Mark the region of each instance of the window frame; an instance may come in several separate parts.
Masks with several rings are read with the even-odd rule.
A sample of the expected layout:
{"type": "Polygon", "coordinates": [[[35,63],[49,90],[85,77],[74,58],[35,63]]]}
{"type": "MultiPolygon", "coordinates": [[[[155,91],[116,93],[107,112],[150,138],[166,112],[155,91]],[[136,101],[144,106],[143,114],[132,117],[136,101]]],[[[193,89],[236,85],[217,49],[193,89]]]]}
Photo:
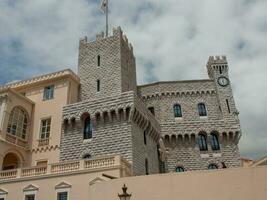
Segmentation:
{"type": "Polygon", "coordinates": [[[33,196],[35,198],[32,200],[36,200],[36,194],[34,193],[27,193],[29,194],[24,194],[24,200],[28,200],[29,195],[30,196],[33,196]]]}
{"type": "Polygon", "coordinates": [[[69,192],[67,191],[58,191],[57,194],[57,200],[62,200],[60,199],[59,199],[59,195],[65,193],[67,194],[67,199],[66,200],[70,199],[69,198],[69,192]]]}
{"type": "Polygon", "coordinates": [[[197,107],[198,115],[201,117],[207,117],[208,115],[207,108],[205,103],[201,102],[202,103],[198,103],[197,107]],[[201,107],[202,106],[204,107],[201,107]]]}
{"type": "Polygon", "coordinates": [[[29,125],[29,117],[28,113],[24,108],[19,106],[14,106],[16,107],[13,107],[9,116],[9,117],[6,130],[8,134],[10,134],[21,139],[25,141],[27,140],[29,125]],[[22,120],[20,120],[21,118],[22,116],[22,120]]]}
{"type": "Polygon", "coordinates": [[[174,117],[177,118],[182,118],[183,117],[181,105],[177,103],[178,104],[174,104],[173,107],[174,117]]]}
{"type": "Polygon", "coordinates": [[[43,94],[43,101],[46,101],[54,99],[55,89],[55,85],[51,85],[44,87],[43,94]]]}
{"type": "Polygon", "coordinates": [[[200,133],[199,135],[198,133],[197,143],[198,141],[199,150],[202,151],[208,151],[207,137],[206,136],[204,133],[200,133]]]}
{"type": "Polygon", "coordinates": [[[68,184],[64,182],[63,182],[58,185],[60,186],[56,186],[55,189],[55,199],[58,200],[58,195],[59,193],[63,193],[66,192],[67,194],[67,200],[70,200],[70,197],[71,185],[68,184]],[[61,185],[62,183],[62,187],[61,185]]]}
{"type": "Polygon", "coordinates": [[[210,134],[210,137],[211,147],[213,151],[219,151],[220,149],[220,144],[218,136],[218,134],[213,132],[210,134]]]}
{"type": "Polygon", "coordinates": [[[50,139],[51,133],[52,121],[52,117],[46,117],[48,118],[44,118],[40,119],[40,123],[39,130],[40,128],[39,133],[39,138],[37,139],[42,140],[50,139]],[[48,124],[47,123],[44,127],[43,125],[43,121],[47,121],[48,119],[50,122],[49,126],[48,124]],[[43,133],[43,128],[45,128],[45,132],[43,133]],[[45,137],[43,139],[42,136],[44,134],[45,137]],[[46,130],[48,130],[48,126],[49,128],[49,132],[46,130]],[[48,138],[47,136],[48,133],[48,138]]]}

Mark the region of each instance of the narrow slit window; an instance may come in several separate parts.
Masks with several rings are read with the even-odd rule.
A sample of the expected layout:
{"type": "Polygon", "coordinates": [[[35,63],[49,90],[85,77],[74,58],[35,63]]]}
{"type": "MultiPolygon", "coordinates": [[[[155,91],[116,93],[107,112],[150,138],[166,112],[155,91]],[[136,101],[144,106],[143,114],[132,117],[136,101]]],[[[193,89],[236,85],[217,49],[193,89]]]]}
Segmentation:
{"type": "Polygon", "coordinates": [[[227,109],[228,107],[228,112],[231,113],[230,107],[228,99],[226,99],[227,109]]]}
{"type": "Polygon", "coordinates": [[[148,159],[145,159],[145,171],[146,175],[149,175],[149,168],[148,163],[148,159]]]}
{"type": "Polygon", "coordinates": [[[220,74],[222,74],[222,66],[219,67],[220,74]]]}
{"type": "Polygon", "coordinates": [[[101,91],[100,90],[100,80],[97,80],[97,92],[101,91]]]}
{"type": "Polygon", "coordinates": [[[90,118],[90,116],[88,116],[84,121],[84,127],[83,136],[85,140],[87,139],[91,139],[92,137],[92,127],[93,129],[92,124],[92,122],[90,118]]]}
{"type": "Polygon", "coordinates": [[[145,146],[147,143],[147,131],[146,129],[143,133],[144,141],[145,146]]]}
{"type": "Polygon", "coordinates": [[[100,66],[101,62],[101,59],[99,54],[97,57],[97,66],[100,66]]]}

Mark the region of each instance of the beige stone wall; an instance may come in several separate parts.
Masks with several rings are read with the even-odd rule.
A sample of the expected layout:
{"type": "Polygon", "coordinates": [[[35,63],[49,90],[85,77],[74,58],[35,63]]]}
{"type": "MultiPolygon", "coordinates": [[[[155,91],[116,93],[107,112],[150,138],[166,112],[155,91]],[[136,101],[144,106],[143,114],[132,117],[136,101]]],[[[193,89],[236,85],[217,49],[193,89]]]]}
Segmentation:
{"type": "Polygon", "coordinates": [[[82,160],[78,160],[69,162],[49,164],[48,166],[43,166],[19,169],[7,171],[0,171],[0,197],[4,193],[5,200],[12,200],[25,199],[24,196],[26,193],[31,194],[35,194],[37,200],[57,199],[56,196],[58,191],[68,191],[70,200],[75,199],[83,200],[88,200],[90,195],[90,186],[99,182],[108,181],[112,179],[124,177],[132,175],[131,166],[126,160],[119,156],[106,156],[104,157],[98,157],[93,160],[92,159],[82,160]]]}
{"type": "MultiPolygon", "coordinates": [[[[20,145],[16,146],[8,143],[1,145],[0,153],[3,158],[5,155],[4,146],[8,146],[12,150],[17,151],[21,154],[25,155],[27,158],[22,158],[28,161],[24,162],[23,166],[35,166],[37,161],[48,161],[48,163],[54,163],[59,161],[59,152],[62,118],[62,107],[70,103],[74,103],[78,101],[79,85],[78,79],[73,72],[69,70],[63,71],[45,75],[6,86],[0,87],[0,102],[1,106],[0,113],[0,137],[5,141],[20,145]],[[6,131],[10,113],[15,106],[22,106],[27,112],[30,120],[29,124],[27,137],[25,142],[15,140],[13,135],[6,139],[6,131]],[[49,142],[44,145],[39,145],[40,133],[40,127],[41,119],[51,118],[51,128],[49,142]],[[44,87],[54,85],[54,98],[49,100],[43,100],[44,87]],[[24,148],[18,147],[25,143],[24,148]],[[7,88],[12,88],[11,90],[7,88]]],[[[2,165],[1,161],[0,165],[2,165]]]]}
{"type": "Polygon", "coordinates": [[[32,161],[31,165],[35,165],[37,161],[42,160],[46,160],[50,163],[54,163],[59,161],[59,151],[60,139],[62,116],[62,110],[63,106],[67,104],[69,99],[70,102],[75,102],[77,99],[77,94],[78,86],[75,82],[68,79],[61,79],[63,80],[50,81],[22,91],[19,91],[27,94],[25,96],[35,102],[35,106],[33,124],[31,148],[32,146],[32,161]],[[49,141],[49,146],[39,147],[40,131],[40,127],[41,119],[51,118],[51,129],[49,141]],[[54,99],[44,101],[43,98],[44,87],[54,85],[54,99]],[[75,97],[70,97],[71,94],[75,97]]]}
{"type": "Polygon", "coordinates": [[[179,199],[188,200],[194,200],[198,199],[203,200],[262,200],[266,198],[267,194],[267,167],[249,168],[243,168],[220,170],[200,171],[180,173],[172,173],[166,174],[123,178],[93,185],[90,189],[90,196],[89,200],[103,200],[118,199],[117,193],[122,193],[121,189],[124,183],[125,183],[128,188],[128,193],[132,194],[131,200],[175,200],[179,199]]]}

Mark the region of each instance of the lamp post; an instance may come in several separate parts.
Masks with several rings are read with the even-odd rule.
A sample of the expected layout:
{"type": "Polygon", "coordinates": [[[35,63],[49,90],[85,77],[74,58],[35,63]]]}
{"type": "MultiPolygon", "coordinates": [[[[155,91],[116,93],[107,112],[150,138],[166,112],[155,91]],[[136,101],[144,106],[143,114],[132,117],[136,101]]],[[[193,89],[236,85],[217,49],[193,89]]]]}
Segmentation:
{"type": "Polygon", "coordinates": [[[131,196],[132,195],[127,193],[127,188],[125,184],[124,184],[122,188],[123,193],[122,194],[118,194],[118,196],[120,199],[121,200],[130,200],[131,196]]]}

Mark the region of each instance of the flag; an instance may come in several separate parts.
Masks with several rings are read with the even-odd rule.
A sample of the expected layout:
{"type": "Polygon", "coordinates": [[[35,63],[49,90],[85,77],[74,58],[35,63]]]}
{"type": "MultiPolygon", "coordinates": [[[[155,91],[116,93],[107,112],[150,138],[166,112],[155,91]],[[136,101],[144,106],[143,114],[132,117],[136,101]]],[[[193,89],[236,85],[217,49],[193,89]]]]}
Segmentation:
{"type": "Polygon", "coordinates": [[[106,13],[107,3],[108,5],[108,0],[102,0],[101,5],[101,9],[102,9],[104,13],[106,13]]]}

